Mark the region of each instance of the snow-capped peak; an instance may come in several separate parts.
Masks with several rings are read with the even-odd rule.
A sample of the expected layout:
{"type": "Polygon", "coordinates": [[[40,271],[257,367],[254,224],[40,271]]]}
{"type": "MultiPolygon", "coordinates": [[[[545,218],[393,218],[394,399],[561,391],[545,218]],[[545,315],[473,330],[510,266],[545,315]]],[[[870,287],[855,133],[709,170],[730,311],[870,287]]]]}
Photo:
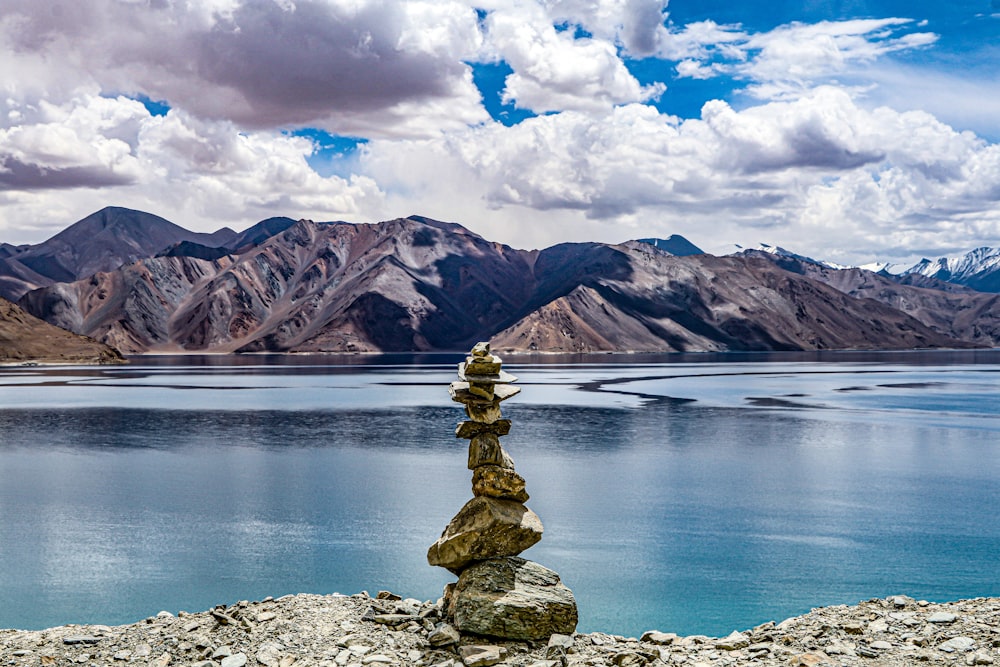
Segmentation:
{"type": "Polygon", "coordinates": [[[876,261],[856,266],[857,268],[875,273],[882,273],[897,274],[901,272],[899,265],[894,264],[890,262],[882,262],[876,261]]]}
{"type": "Polygon", "coordinates": [[[906,273],[918,273],[924,275],[954,282],[961,281],[986,272],[992,272],[1000,270],[1000,248],[980,247],[960,256],[942,257],[935,260],[923,259],[915,265],[906,271],[906,273]]]}
{"type": "Polygon", "coordinates": [[[779,246],[775,246],[765,243],[761,243],[757,248],[747,249],[737,244],[738,253],[758,252],[762,252],[781,257],[785,257],[829,268],[838,269],[851,268],[838,264],[832,262],[817,260],[813,258],[795,253],[779,246]]]}

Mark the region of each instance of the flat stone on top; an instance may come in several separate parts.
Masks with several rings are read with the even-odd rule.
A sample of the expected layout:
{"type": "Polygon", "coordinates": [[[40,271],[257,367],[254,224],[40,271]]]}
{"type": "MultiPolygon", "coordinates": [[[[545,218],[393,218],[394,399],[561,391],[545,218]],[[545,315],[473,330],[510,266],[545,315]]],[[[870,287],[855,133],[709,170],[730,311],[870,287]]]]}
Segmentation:
{"type": "Polygon", "coordinates": [[[493,355],[481,358],[467,357],[464,366],[464,372],[473,375],[485,375],[487,376],[501,373],[502,363],[501,358],[493,355]]]}
{"type": "Polygon", "coordinates": [[[491,374],[474,374],[467,372],[467,364],[464,362],[459,363],[458,375],[461,380],[470,382],[483,384],[487,383],[498,384],[505,384],[514,383],[518,381],[517,377],[505,371],[501,370],[497,373],[491,374]]]}
{"type": "Polygon", "coordinates": [[[497,385],[494,390],[494,398],[491,400],[476,395],[470,391],[468,382],[460,381],[456,381],[449,384],[449,392],[453,401],[465,404],[488,404],[503,401],[517,394],[521,391],[520,387],[509,385],[497,385]]]}
{"type": "Polygon", "coordinates": [[[472,421],[462,421],[456,428],[455,434],[457,438],[471,439],[481,434],[490,433],[499,436],[507,435],[510,431],[511,425],[511,420],[507,419],[500,419],[492,423],[488,424],[472,421]]]}

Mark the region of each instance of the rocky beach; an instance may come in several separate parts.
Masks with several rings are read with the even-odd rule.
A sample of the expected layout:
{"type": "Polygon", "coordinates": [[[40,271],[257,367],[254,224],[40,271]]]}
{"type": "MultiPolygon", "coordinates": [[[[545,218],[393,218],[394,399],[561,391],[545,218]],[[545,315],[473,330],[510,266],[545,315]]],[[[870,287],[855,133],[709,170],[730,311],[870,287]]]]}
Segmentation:
{"type": "Polygon", "coordinates": [[[684,636],[653,629],[636,638],[595,632],[553,636],[541,641],[502,641],[460,633],[442,619],[442,602],[409,600],[385,591],[371,597],[366,591],[352,596],[300,594],[254,602],[242,601],[195,613],[162,611],[151,617],[126,626],[70,625],[38,631],[0,630],[0,664],[16,667],[46,665],[242,667],[357,667],[391,665],[422,667],[483,667],[496,664],[513,667],[640,666],[732,667],[737,666],[781,667],[940,665],[988,665],[1000,663],[1000,598],[982,598],[937,604],[898,595],[863,602],[816,609],[802,616],[734,632],[726,637],[684,636]]]}

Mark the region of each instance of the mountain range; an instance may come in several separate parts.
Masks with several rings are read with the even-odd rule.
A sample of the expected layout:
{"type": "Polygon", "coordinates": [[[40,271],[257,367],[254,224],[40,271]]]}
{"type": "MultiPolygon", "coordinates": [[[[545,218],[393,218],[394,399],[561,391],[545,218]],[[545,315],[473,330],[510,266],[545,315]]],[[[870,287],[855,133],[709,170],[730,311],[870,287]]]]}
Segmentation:
{"type": "Polygon", "coordinates": [[[995,293],[1000,292],[1000,248],[980,247],[958,257],[943,257],[932,260],[925,258],[907,268],[884,262],[874,262],[855,267],[846,266],[797,254],[779,246],[763,243],[757,248],[748,250],[737,246],[741,251],[737,254],[759,253],[787,259],[792,259],[833,269],[859,268],[880,274],[902,284],[916,285],[941,289],[949,289],[944,283],[968,287],[977,291],[995,293]]]}
{"type": "Polygon", "coordinates": [[[370,224],[270,218],[239,234],[229,229],[199,235],[151,214],[108,207],[36,246],[0,246],[0,294],[16,300],[24,310],[50,323],[130,353],[193,351],[228,352],[346,352],[462,350],[478,340],[491,340],[496,349],[574,352],[854,349],[996,346],[1000,337],[995,296],[920,276],[948,289],[933,289],[858,269],[837,269],[800,256],[754,251],[723,257],[707,256],[681,236],[620,243],[565,243],[541,250],[520,250],[487,240],[461,226],[417,216],[370,224]]]}

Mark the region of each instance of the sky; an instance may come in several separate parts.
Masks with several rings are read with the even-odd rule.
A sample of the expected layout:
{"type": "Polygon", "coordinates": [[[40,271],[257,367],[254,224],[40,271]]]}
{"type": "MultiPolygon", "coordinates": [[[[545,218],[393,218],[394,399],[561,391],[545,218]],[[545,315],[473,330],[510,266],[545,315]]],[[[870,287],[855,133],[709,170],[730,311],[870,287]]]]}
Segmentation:
{"type": "Polygon", "coordinates": [[[152,212],[192,230],[243,229],[268,216],[372,222],[415,214],[459,223],[486,238],[528,250],[570,241],[614,242],[679,234],[716,255],[764,242],[841,264],[911,262],[1000,244],[1000,0],[796,0],[430,0],[0,0],[0,243],[37,243],[109,204],[152,212]]]}

